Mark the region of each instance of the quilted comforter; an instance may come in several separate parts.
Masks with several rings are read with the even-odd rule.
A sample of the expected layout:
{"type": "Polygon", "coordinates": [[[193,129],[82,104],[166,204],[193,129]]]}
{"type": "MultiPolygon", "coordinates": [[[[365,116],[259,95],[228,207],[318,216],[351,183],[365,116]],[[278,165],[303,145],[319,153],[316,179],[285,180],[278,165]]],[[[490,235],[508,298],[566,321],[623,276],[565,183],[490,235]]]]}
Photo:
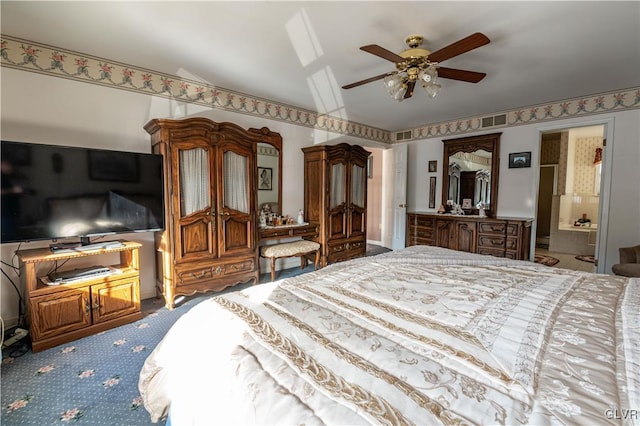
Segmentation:
{"type": "Polygon", "coordinates": [[[169,415],[172,426],[219,424],[545,424],[640,424],[640,279],[585,273],[425,246],[416,246],[373,257],[356,259],[301,276],[209,298],[181,317],[148,358],[140,374],[139,387],[153,422],[169,415]]]}

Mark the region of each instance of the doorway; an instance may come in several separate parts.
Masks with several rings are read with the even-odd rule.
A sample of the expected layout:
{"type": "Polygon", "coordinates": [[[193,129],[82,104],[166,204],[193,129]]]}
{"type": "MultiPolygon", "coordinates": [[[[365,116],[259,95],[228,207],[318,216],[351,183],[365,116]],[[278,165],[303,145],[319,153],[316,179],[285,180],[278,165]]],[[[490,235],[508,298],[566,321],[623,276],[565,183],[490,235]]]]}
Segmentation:
{"type": "Polygon", "coordinates": [[[544,260],[553,266],[576,270],[594,272],[597,264],[597,246],[600,217],[600,192],[605,125],[595,125],[554,131],[542,134],[541,138],[536,237],[535,253],[537,258],[544,260]]]}

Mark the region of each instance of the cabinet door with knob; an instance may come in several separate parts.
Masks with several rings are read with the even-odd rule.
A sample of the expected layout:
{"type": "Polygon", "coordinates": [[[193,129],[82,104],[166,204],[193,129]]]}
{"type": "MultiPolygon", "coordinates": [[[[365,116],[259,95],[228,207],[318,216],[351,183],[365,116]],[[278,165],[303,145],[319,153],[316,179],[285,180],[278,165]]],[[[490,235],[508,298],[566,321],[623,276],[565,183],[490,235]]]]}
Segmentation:
{"type": "Polygon", "coordinates": [[[174,190],[178,193],[167,201],[171,204],[174,234],[175,258],[176,263],[197,261],[217,256],[217,231],[216,227],[217,217],[215,204],[216,196],[215,178],[216,174],[214,159],[215,151],[213,147],[209,145],[205,139],[191,135],[184,135],[184,140],[176,134],[176,138],[169,152],[174,190]]]}

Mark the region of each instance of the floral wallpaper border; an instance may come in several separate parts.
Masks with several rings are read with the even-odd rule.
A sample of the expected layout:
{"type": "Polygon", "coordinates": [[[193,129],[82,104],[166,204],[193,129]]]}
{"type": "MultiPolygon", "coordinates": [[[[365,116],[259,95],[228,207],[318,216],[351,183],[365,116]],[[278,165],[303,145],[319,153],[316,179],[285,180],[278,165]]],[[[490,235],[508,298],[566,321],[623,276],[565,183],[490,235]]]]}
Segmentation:
{"type": "Polygon", "coordinates": [[[85,82],[154,96],[158,96],[238,113],[253,115],[272,120],[277,120],[312,128],[356,137],[389,144],[391,140],[389,131],[349,121],[342,118],[316,112],[256,97],[198,81],[146,69],[110,60],[9,36],[2,34],[0,41],[0,53],[2,66],[85,82]]]}
{"type": "MultiPolygon", "coordinates": [[[[395,142],[396,133],[350,121],[341,118],[256,97],[205,83],[71,51],[1,34],[0,45],[1,66],[59,77],[197,104],[238,113],[247,114],[388,144],[395,142]]],[[[489,129],[514,126],[610,112],[619,110],[640,108],[640,87],[599,94],[522,108],[492,115],[506,114],[506,124],[484,128],[489,129]]],[[[487,115],[431,124],[411,129],[412,136],[410,140],[449,136],[483,130],[482,121],[487,115]]]]}
{"type": "Polygon", "coordinates": [[[481,117],[475,117],[428,125],[408,130],[412,131],[412,139],[420,139],[446,136],[477,131],[481,130],[530,124],[540,122],[606,113],[618,110],[633,109],[640,109],[640,88],[631,88],[619,91],[590,95],[572,99],[522,108],[506,112],[489,114],[481,117]],[[484,118],[506,114],[506,123],[502,125],[489,126],[483,128],[481,124],[484,118]]]}

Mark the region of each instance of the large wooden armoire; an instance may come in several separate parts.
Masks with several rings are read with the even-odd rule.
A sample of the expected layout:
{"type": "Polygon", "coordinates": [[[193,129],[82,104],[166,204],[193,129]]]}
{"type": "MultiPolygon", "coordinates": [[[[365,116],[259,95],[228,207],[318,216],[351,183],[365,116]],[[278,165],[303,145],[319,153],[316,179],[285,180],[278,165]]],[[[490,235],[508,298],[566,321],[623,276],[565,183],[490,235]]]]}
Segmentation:
{"type": "Polygon", "coordinates": [[[217,123],[205,118],[189,118],[184,120],[152,119],[144,128],[151,135],[152,151],[164,156],[165,196],[165,231],[156,233],[157,265],[157,287],[164,297],[166,306],[171,310],[175,305],[174,299],[180,295],[190,295],[197,292],[218,291],[230,286],[250,281],[257,283],[259,279],[257,243],[256,187],[257,177],[256,152],[257,143],[282,138],[279,134],[271,132],[267,128],[246,130],[232,123],[217,123]]]}
{"type": "Polygon", "coordinates": [[[304,213],[306,222],[319,225],[319,236],[317,241],[321,244],[321,265],[332,263],[366,255],[366,217],[367,195],[367,160],[370,153],[358,145],[339,144],[332,146],[325,145],[302,148],[304,155],[304,213]]]}

